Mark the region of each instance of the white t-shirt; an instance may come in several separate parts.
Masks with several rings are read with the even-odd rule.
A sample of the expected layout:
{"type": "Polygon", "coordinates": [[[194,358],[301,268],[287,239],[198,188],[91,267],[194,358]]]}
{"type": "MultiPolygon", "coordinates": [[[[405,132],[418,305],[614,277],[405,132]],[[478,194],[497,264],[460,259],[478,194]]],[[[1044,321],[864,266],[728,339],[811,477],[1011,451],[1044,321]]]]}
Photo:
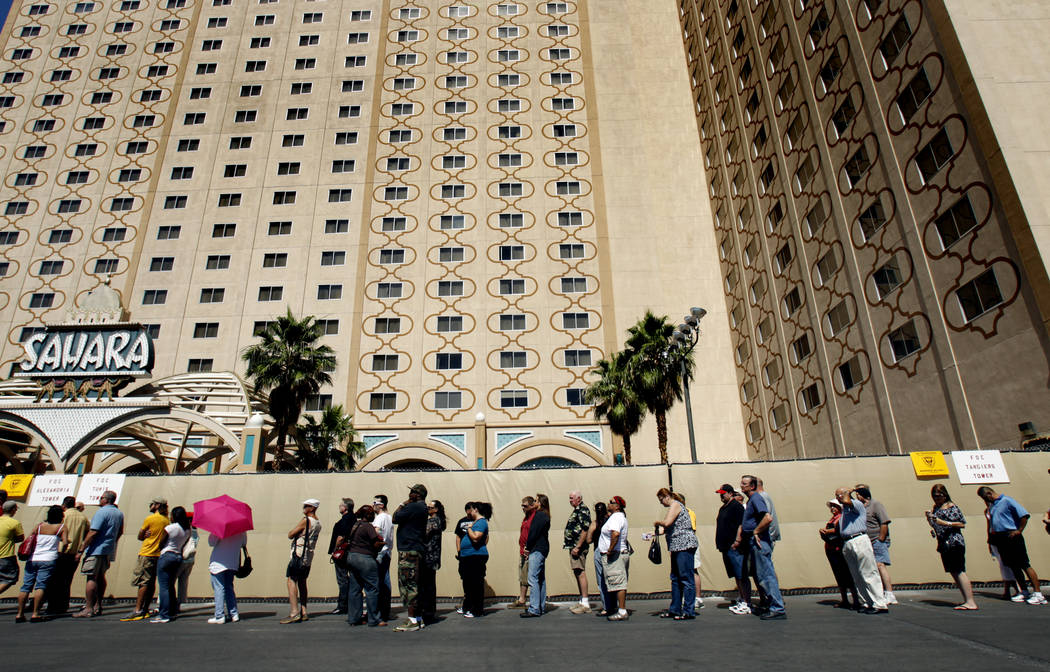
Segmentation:
{"type": "Polygon", "coordinates": [[[384,540],[384,544],[382,548],[379,552],[379,556],[389,555],[393,547],[393,526],[391,514],[384,512],[376,514],[373,524],[376,531],[384,540]]]}
{"type": "Polygon", "coordinates": [[[600,553],[606,553],[610,552],[611,536],[612,531],[617,531],[619,534],[616,550],[621,553],[626,551],[627,546],[628,528],[628,523],[624,512],[616,512],[611,514],[602,527],[600,536],[598,549],[600,553]]]}
{"type": "Polygon", "coordinates": [[[240,557],[240,549],[246,545],[246,533],[243,532],[221,540],[215,534],[209,534],[208,542],[212,549],[208,571],[212,574],[216,574],[229,570],[235,570],[239,567],[240,557]]]}
{"type": "Polygon", "coordinates": [[[167,534],[167,540],[161,551],[161,555],[171,552],[181,555],[184,544],[189,535],[189,530],[184,529],[177,523],[172,523],[167,526],[164,529],[167,534]]]}

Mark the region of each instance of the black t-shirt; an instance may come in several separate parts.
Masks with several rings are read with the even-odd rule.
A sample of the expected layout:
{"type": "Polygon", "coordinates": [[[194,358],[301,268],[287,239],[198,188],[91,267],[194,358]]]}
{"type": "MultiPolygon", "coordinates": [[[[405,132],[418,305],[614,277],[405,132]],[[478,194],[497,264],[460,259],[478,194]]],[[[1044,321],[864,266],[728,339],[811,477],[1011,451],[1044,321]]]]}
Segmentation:
{"type": "Polygon", "coordinates": [[[424,537],[428,515],[426,504],[421,501],[407,503],[392,515],[392,522],[397,525],[396,536],[397,552],[403,552],[416,551],[421,553],[425,551],[424,537]]]}
{"type": "Polygon", "coordinates": [[[347,540],[353,525],[356,520],[356,516],[351,512],[346,512],[341,518],[333,527],[329,544],[328,553],[331,554],[335,549],[335,544],[337,537],[341,536],[347,540]]]}
{"type": "Polygon", "coordinates": [[[729,503],[722,506],[717,514],[716,527],[716,548],[721,552],[728,551],[735,541],[737,532],[742,522],[745,510],[743,505],[732,498],[729,503]]]}
{"type": "Polygon", "coordinates": [[[473,520],[470,516],[465,516],[457,522],[454,532],[457,538],[461,539],[466,536],[467,530],[470,526],[473,520]]]}

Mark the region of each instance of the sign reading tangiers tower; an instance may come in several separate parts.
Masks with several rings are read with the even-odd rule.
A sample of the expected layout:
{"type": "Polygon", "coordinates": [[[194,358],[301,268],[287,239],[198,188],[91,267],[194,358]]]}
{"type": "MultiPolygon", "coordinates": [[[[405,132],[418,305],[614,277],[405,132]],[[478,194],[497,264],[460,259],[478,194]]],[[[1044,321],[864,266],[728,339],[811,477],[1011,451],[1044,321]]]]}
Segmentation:
{"type": "Polygon", "coordinates": [[[148,376],[151,371],[154,359],[154,351],[151,337],[140,324],[103,324],[50,326],[44,331],[33,334],[21,342],[26,354],[14,376],[38,379],[99,377],[118,378],[148,376]]]}

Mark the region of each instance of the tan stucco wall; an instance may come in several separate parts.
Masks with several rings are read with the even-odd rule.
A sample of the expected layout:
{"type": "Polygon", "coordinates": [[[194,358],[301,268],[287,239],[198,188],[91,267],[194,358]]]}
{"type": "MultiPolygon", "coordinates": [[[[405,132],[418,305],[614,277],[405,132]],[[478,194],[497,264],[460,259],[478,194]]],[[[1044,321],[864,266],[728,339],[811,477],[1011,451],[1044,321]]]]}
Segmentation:
{"type": "MultiPolygon", "coordinates": [[[[236,585],[240,596],[279,596],[285,593],[284,573],[288,555],[287,531],[296,523],[302,499],[314,497],[321,499],[322,544],[326,546],[340,496],[352,496],[360,506],[379,492],[389,495],[393,509],[414,482],[423,482],[446,506],[452,527],[467,499],[484,499],[494,503],[487,582],[492,594],[506,596],[517,593],[516,551],[521,496],[542,491],[551,497],[553,525],[547,575],[550,595],[571,594],[574,584],[561,543],[562,527],[569,513],[567,492],[581,488],[588,506],[617,494],[626,497],[631,541],[637,552],[631,570],[629,592],[667,592],[667,560],[659,567],[648,562],[641,536],[664,511],[653,495],[667,480],[663,467],[609,468],[571,470],[279,475],[188,476],[127,478],[119,504],[127,516],[127,529],[110,576],[110,593],[122,598],[134,594],[129,582],[139,544],[134,537],[151,497],[161,493],[174,506],[226,493],[252,504],[257,528],[248,537],[256,572],[236,585]]],[[[774,557],[782,588],[820,587],[834,584],[816,530],[828,519],[825,503],[837,486],[867,482],[891,514],[892,574],[895,583],[951,582],[943,571],[922,512],[930,507],[929,486],[942,481],[967,516],[968,568],[972,580],[999,580],[999,573],[986,549],[983,506],[976,496],[976,486],[959,486],[956,477],[930,482],[916,480],[908,456],[856,458],[770,463],[729,463],[674,467],[674,483],[697,513],[703,561],[702,578],[705,591],[730,588],[714,545],[714,522],[719,502],[714,492],[723,482],[738,483],[741,475],[749,472],[762,478],[774,499],[783,532],[774,557]]],[[[1038,521],[1048,505],[1046,468],[1050,465],[1049,453],[1016,453],[1003,455],[1012,482],[995,488],[1016,498],[1034,516],[1025,535],[1034,567],[1043,574],[1049,572],[1050,539],[1038,521]]],[[[443,567],[438,574],[439,595],[461,595],[454,557],[454,538],[450,530],[445,534],[443,567]]],[[[311,595],[324,597],[336,595],[335,577],[326,559],[320,554],[310,580],[311,595]]],[[[190,583],[191,596],[210,596],[205,541],[190,583]]],[[[17,514],[27,528],[41,518],[43,510],[27,509],[17,514]]],[[[78,575],[73,592],[82,594],[83,583],[78,575]]]]}

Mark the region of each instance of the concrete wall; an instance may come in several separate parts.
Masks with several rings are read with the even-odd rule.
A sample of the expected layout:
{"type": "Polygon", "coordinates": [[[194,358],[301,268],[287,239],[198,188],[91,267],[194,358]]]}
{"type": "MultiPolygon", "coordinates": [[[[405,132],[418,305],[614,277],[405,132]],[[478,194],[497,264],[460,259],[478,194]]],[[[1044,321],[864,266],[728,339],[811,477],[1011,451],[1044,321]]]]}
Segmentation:
{"type": "MultiPolygon", "coordinates": [[[[120,598],[133,596],[130,580],[138,547],[135,534],[147,512],[147,501],[156,494],[164,495],[173,507],[225,493],[252,504],[256,526],[248,541],[256,572],[236,585],[241,596],[278,596],[285,593],[284,574],[290,546],[286,536],[300,515],[300,502],[309,496],[321,499],[322,546],[337,518],[336,504],[343,495],[368,504],[376,492],[389,495],[392,508],[406,497],[409,485],[422,481],[430,490],[430,497],[443,501],[453,524],[467,499],[489,500],[494,505],[487,581],[491,594],[506,596],[517,593],[517,546],[521,496],[542,491],[551,497],[554,527],[551,531],[552,553],[548,561],[549,594],[570,594],[574,587],[565,552],[561,550],[562,526],[569,513],[567,493],[580,488],[588,505],[618,495],[625,496],[635,554],[629,585],[630,592],[669,591],[667,558],[659,568],[648,562],[641,536],[664,511],[654,493],[666,483],[666,468],[648,467],[521,471],[188,476],[128,477],[118,506],[127,514],[127,529],[110,576],[110,593],[120,598]]],[[[752,473],[763,479],[776,504],[784,538],[776,547],[775,561],[783,588],[816,587],[834,585],[816,530],[827,520],[826,502],[838,486],[867,482],[893,518],[891,530],[894,581],[898,584],[951,581],[943,571],[922,512],[930,507],[929,489],[933,482],[943,482],[967,516],[968,570],[973,580],[999,580],[999,573],[986,549],[983,504],[976,496],[976,486],[960,486],[955,476],[924,483],[915,477],[908,457],[891,456],[786,462],[705,464],[674,467],[674,483],[697,513],[703,561],[702,578],[705,591],[730,588],[714,545],[714,522],[719,503],[715,490],[724,482],[738,484],[741,474],[752,473]]],[[[1025,537],[1033,564],[1040,573],[1050,574],[1050,539],[1039,522],[1050,501],[1046,493],[1049,453],[1003,454],[1011,481],[996,488],[1017,498],[1033,515],[1025,537]]],[[[445,534],[443,567],[438,574],[439,595],[461,595],[454,553],[454,538],[450,530],[445,534]]],[[[321,547],[310,582],[311,594],[320,598],[336,594],[334,575],[324,555],[321,547]]],[[[190,586],[191,596],[210,596],[206,545],[202,547],[190,586]]],[[[18,515],[28,529],[43,517],[41,508],[21,509],[18,515]]],[[[82,594],[83,581],[77,576],[73,594],[82,594]]]]}

